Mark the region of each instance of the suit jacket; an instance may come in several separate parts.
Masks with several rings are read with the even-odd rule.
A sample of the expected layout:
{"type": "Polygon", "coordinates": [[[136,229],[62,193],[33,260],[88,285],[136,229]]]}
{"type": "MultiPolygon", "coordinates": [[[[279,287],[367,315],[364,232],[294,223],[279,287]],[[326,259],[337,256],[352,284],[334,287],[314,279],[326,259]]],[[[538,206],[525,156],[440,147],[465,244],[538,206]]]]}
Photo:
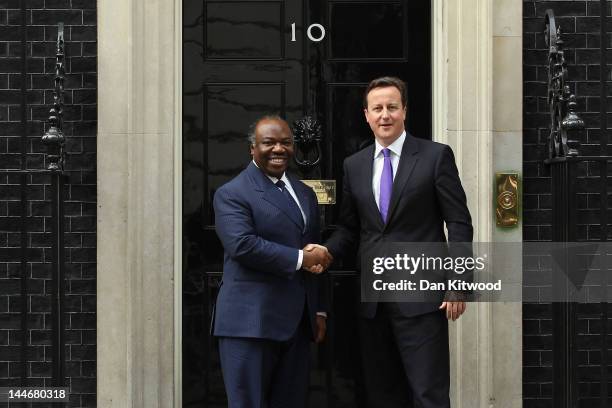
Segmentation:
{"type": "Polygon", "coordinates": [[[294,212],[289,209],[285,196],[259,168],[251,163],[239,175],[216,191],[213,202],[215,213],[216,231],[224,247],[224,268],[222,281],[213,316],[212,333],[217,336],[260,338],[283,341],[288,339],[294,334],[303,315],[305,305],[315,334],[315,312],[324,310],[324,305],[320,302],[317,276],[302,270],[296,271],[299,250],[309,243],[318,243],[320,238],[319,217],[316,196],[312,190],[292,175],[286,174],[305,214],[306,225],[303,231],[294,212]]]}
{"type": "MultiPolygon", "coordinates": [[[[366,249],[382,242],[445,242],[444,222],[448,231],[448,242],[472,242],[473,232],[470,214],[466,204],[466,196],[460,181],[453,153],[449,146],[431,141],[416,138],[407,133],[393,185],[386,224],[382,219],[374,197],[372,188],[374,145],[369,146],[344,160],[342,201],[338,228],[325,244],[335,258],[345,256],[358,244],[358,257],[361,248],[366,249]]],[[[413,316],[430,312],[438,309],[441,302],[423,303],[406,303],[399,303],[400,311],[406,316],[413,316]]],[[[364,303],[360,304],[362,317],[373,318],[376,312],[377,303],[364,303]]]]}

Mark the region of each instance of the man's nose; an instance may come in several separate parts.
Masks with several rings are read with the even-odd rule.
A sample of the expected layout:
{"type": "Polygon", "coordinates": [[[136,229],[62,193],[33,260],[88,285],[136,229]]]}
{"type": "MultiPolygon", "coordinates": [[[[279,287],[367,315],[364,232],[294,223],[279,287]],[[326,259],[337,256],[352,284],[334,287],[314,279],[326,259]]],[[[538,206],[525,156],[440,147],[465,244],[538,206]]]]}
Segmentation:
{"type": "Polygon", "coordinates": [[[381,113],[381,115],[383,118],[387,118],[389,117],[389,113],[388,109],[384,108],[381,113]]]}
{"type": "Polygon", "coordinates": [[[283,144],[279,142],[277,143],[275,143],[273,147],[273,151],[284,151],[285,149],[283,144]]]}

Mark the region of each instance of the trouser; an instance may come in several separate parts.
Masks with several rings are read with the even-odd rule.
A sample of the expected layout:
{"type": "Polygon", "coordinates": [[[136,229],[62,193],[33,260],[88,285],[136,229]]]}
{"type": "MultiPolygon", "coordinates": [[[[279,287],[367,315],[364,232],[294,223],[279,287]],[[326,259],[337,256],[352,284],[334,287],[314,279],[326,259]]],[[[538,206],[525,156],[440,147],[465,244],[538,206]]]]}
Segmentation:
{"type": "Polygon", "coordinates": [[[219,337],[219,348],[221,365],[228,401],[228,408],[304,408],[307,398],[309,367],[310,328],[308,320],[305,314],[294,335],[288,341],[277,341],[265,339],[229,337],[219,337]]]}
{"type": "Polygon", "coordinates": [[[372,319],[360,318],[360,333],[363,376],[367,403],[367,408],[450,408],[449,390],[450,384],[448,325],[444,312],[438,311],[411,317],[403,316],[396,303],[379,303],[376,316],[372,319]]]}

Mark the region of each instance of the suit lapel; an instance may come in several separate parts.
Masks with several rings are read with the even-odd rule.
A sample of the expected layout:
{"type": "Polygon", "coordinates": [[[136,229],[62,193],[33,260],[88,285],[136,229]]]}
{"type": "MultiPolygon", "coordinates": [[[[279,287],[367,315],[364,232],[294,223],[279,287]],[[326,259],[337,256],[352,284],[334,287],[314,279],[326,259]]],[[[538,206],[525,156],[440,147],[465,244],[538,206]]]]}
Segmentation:
{"type": "Polygon", "coordinates": [[[277,187],[269,180],[270,181],[269,185],[264,192],[263,199],[267,201],[276,207],[280,210],[294,223],[301,229],[303,224],[297,219],[298,215],[292,210],[288,207],[287,198],[283,194],[278,187],[277,187]]]}
{"type": "MultiPolygon", "coordinates": [[[[256,166],[251,162],[247,168],[248,171],[255,185],[257,190],[263,192],[262,198],[266,201],[280,210],[294,223],[301,228],[302,223],[296,217],[298,216],[289,207],[285,197],[278,187],[274,185],[270,179],[256,166]]],[[[292,181],[292,187],[294,185],[292,181]]]]}
{"type": "Polygon", "coordinates": [[[403,191],[411,175],[418,160],[418,141],[408,133],[406,133],[406,137],[402,149],[402,153],[400,158],[399,165],[393,184],[392,193],[388,211],[387,222],[384,226],[388,225],[392,218],[403,191]]]}

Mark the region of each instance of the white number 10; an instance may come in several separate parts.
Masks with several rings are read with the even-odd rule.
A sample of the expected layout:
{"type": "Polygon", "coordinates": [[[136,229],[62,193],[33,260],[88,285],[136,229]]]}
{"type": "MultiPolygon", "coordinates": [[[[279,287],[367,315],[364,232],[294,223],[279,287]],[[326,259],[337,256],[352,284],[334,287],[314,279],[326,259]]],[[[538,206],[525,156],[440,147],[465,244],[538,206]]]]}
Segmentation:
{"type": "MultiPolygon", "coordinates": [[[[307,31],[307,36],[309,40],[315,42],[319,42],[323,40],[325,36],[326,32],[322,24],[315,23],[308,26],[307,31]],[[321,34],[317,37],[314,37],[312,33],[312,28],[318,28],[321,34]]],[[[295,22],[291,24],[291,41],[294,42],[296,41],[296,27],[295,22]]]]}

